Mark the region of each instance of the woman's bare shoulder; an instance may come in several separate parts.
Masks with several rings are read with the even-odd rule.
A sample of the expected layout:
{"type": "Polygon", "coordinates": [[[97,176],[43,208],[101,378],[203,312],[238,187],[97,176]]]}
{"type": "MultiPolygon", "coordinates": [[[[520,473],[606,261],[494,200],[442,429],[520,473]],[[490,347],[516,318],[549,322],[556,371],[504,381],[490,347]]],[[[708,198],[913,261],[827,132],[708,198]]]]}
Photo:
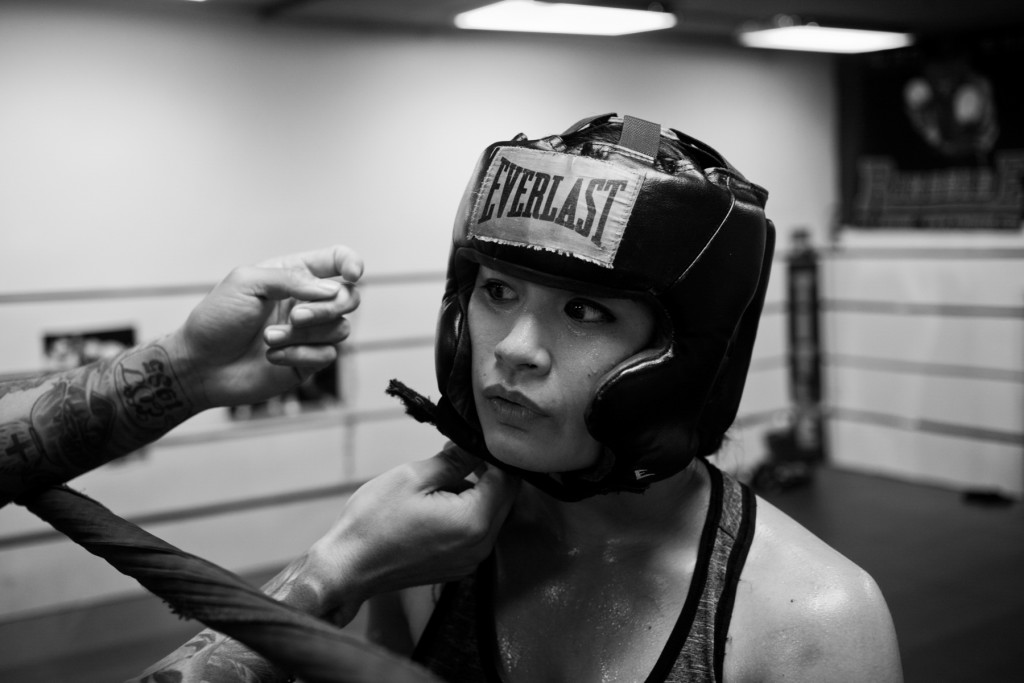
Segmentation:
{"type": "Polygon", "coordinates": [[[726,655],[727,681],[871,681],[883,683],[902,680],[896,637],[888,607],[877,584],[869,574],[765,500],[758,498],[755,534],[737,590],[726,655]]]}

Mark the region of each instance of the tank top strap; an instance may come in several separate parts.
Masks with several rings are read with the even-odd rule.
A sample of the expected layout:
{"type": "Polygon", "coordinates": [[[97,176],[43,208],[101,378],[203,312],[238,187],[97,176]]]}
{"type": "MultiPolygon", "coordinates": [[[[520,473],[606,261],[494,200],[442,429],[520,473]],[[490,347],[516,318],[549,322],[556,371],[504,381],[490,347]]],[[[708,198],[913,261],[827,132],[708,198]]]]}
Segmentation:
{"type": "Polygon", "coordinates": [[[448,683],[479,683],[496,679],[482,657],[479,634],[482,626],[485,632],[490,630],[486,622],[488,612],[478,600],[479,580],[487,570],[492,570],[493,553],[475,573],[461,580],[446,584],[424,631],[413,652],[412,659],[439,676],[448,683]]]}
{"type": "MultiPolygon", "coordinates": [[[[754,534],[755,498],[749,488],[705,462],[711,481],[710,503],[702,532],[695,570],[683,608],[662,653],[647,679],[647,683],[721,683],[726,641],[738,581],[754,534]]],[[[494,555],[482,562],[475,575],[445,586],[439,601],[415,650],[413,658],[450,683],[501,682],[496,667],[498,655],[490,601],[493,595],[494,555]]]]}
{"type": "Polygon", "coordinates": [[[693,581],[697,581],[699,574],[703,574],[701,592],[689,630],[670,671],[662,680],[666,683],[721,683],[727,638],[738,583],[753,537],[756,508],[755,497],[749,488],[730,476],[723,473],[710,463],[706,463],[712,484],[711,500],[706,524],[714,524],[714,533],[703,538],[693,581]]]}

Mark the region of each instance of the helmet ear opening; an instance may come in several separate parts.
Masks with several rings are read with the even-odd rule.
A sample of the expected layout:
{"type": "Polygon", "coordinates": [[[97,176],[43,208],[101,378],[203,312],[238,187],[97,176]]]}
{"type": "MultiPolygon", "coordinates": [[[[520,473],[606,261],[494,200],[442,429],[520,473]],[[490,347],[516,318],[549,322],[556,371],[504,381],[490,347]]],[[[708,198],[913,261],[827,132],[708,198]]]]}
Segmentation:
{"type": "Polygon", "coordinates": [[[648,305],[655,317],[655,326],[652,337],[646,345],[634,354],[622,360],[604,374],[598,384],[598,388],[587,409],[585,419],[592,434],[594,430],[591,426],[591,417],[595,405],[600,403],[602,396],[614,388],[621,379],[634,373],[656,372],[659,365],[670,361],[674,342],[674,327],[669,312],[664,308],[663,304],[652,297],[645,297],[640,300],[648,305]]]}

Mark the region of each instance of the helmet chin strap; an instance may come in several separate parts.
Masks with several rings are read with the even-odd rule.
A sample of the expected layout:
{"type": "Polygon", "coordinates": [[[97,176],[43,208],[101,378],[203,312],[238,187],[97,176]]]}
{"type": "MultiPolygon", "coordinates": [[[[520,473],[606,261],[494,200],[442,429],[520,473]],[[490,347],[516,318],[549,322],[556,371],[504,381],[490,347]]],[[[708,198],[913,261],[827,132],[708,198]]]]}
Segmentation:
{"type": "Polygon", "coordinates": [[[627,491],[641,493],[648,487],[640,484],[630,488],[612,487],[589,481],[575,473],[562,474],[560,480],[551,475],[525,470],[500,461],[490,453],[482,435],[463,419],[446,398],[442,398],[437,404],[396,379],[391,379],[385,393],[402,401],[408,414],[419,422],[432,424],[445,436],[459,447],[508,473],[516,475],[547,494],[563,502],[577,502],[595,495],[627,491]]]}

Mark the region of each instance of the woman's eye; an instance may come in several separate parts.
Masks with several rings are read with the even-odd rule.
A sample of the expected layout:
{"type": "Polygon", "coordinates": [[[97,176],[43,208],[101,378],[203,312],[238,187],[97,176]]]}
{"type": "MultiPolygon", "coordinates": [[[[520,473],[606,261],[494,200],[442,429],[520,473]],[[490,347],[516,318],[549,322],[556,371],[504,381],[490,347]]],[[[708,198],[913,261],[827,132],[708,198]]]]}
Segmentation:
{"type": "Polygon", "coordinates": [[[605,308],[595,303],[583,300],[573,300],[565,305],[565,311],[568,316],[574,320],[587,323],[614,322],[615,316],[605,308]]]}
{"type": "Polygon", "coordinates": [[[503,282],[495,280],[488,280],[481,285],[481,287],[492,301],[499,302],[509,301],[515,298],[515,293],[508,285],[503,282]]]}

